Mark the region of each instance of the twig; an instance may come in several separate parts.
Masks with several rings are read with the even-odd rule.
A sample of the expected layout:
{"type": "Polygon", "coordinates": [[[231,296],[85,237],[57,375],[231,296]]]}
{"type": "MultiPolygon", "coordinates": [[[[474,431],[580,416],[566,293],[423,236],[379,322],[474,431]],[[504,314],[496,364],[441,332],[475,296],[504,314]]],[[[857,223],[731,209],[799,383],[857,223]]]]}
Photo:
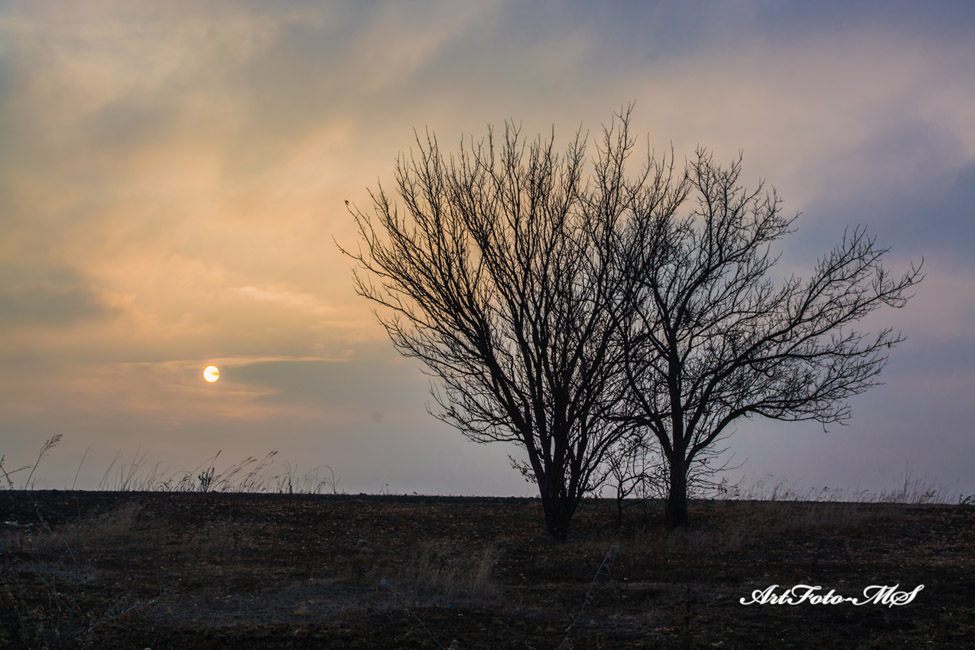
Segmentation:
{"type": "Polygon", "coordinates": [[[2,474],[4,479],[7,483],[10,490],[14,490],[14,484],[12,480],[11,475],[24,470],[30,466],[24,466],[14,470],[7,471],[3,466],[5,456],[0,456],[0,474],[2,474]]]}
{"type": "Polygon", "coordinates": [[[610,547],[599,566],[590,584],[580,609],[566,629],[565,634],[557,650],[562,649],[568,641],[572,630],[581,618],[586,608],[592,600],[593,596],[593,592],[597,581],[608,561],[619,548],[619,544],[615,544],[610,547]]]}

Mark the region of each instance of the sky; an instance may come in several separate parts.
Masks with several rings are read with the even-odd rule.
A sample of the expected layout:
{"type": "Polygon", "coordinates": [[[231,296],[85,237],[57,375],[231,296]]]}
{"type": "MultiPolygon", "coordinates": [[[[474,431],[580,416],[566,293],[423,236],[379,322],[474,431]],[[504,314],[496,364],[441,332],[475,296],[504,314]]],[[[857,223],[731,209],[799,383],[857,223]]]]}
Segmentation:
{"type": "Polygon", "coordinates": [[[351,281],[351,262],[337,247],[356,245],[356,235],[345,202],[368,206],[368,189],[391,184],[397,155],[410,152],[415,130],[435,132],[444,148],[513,118],[527,134],[550,131],[567,140],[579,127],[595,135],[620,107],[634,103],[632,126],[651,147],[687,157],[701,144],[728,162],[742,151],[746,184],[764,179],[780,193],[787,213],[802,212],[795,233],[782,243],[782,270],[803,275],[852,225],[863,224],[889,251],[886,266],[898,273],[923,260],[926,276],[907,307],[873,315],[864,327],[892,326],[908,339],[891,353],[881,386],[851,400],[853,417],[845,427],[741,420],[726,443],[742,485],[772,480],[803,488],[881,491],[898,487],[906,475],[935,484],[948,496],[975,493],[975,79],[975,5],[969,2],[436,2],[0,1],[0,450],[7,470],[32,463],[44,439],[64,435],[34,476],[40,489],[118,484],[117,469],[139,458],[162,473],[194,470],[220,450],[216,469],[274,450],[296,475],[329,465],[343,491],[470,495],[533,495],[508,458],[517,447],[474,444],[428,414],[429,381],[415,361],[399,357],[351,281]],[[207,385],[200,374],[208,363],[221,367],[221,381],[207,385]]]}

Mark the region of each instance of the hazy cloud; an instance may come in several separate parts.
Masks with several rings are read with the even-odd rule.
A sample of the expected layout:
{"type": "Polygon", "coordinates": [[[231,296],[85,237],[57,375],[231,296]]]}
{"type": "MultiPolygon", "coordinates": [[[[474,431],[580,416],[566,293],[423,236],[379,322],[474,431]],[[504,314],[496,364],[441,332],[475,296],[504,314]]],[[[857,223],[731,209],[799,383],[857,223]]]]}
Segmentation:
{"type": "MultiPolygon", "coordinates": [[[[457,491],[472,471],[495,493],[516,493],[503,453],[474,447],[424,413],[427,385],[414,364],[401,362],[350,281],[350,263],[333,244],[355,245],[355,231],[343,201],[368,205],[366,188],[391,179],[395,156],[413,145],[413,130],[433,129],[445,149],[510,117],[523,124],[526,136],[553,127],[562,141],[581,126],[593,136],[621,105],[637,100],[634,125],[651,146],[689,156],[700,143],[726,161],[744,149],[746,183],[766,178],[781,191],[787,212],[804,211],[795,236],[784,243],[783,268],[801,273],[841,237],[844,226],[864,222],[890,252],[893,272],[924,256],[929,274],[909,308],[876,320],[902,329],[910,339],[893,353],[886,391],[856,405],[854,424],[827,440],[799,433],[807,458],[828,457],[838,438],[862,454],[898,413],[896,443],[884,451],[889,468],[922,450],[931,465],[958,472],[957,458],[975,454],[960,431],[970,431],[975,274],[971,261],[975,182],[975,88],[973,83],[975,6],[967,2],[674,3],[374,2],[151,2],[87,1],[0,3],[0,371],[0,427],[10,448],[24,449],[51,430],[88,438],[83,445],[172,445],[190,455],[234,447],[246,455],[277,448],[284,454],[326,454],[377,490],[384,472],[432,491],[457,491]],[[198,374],[210,361],[225,365],[225,378],[211,387],[198,374]],[[911,430],[921,418],[945,446],[911,430]],[[451,459],[462,457],[477,469],[455,472],[451,459]],[[397,413],[376,423],[373,412],[397,413]]],[[[786,451],[772,444],[761,462],[801,473],[786,451]]],[[[742,457],[764,442],[742,423],[742,457]]],[[[851,469],[828,478],[849,483],[851,469]]]]}
{"type": "Polygon", "coordinates": [[[7,264],[0,264],[0,330],[12,328],[35,327],[52,328],[72,326],[80,322],[102,319],[115,312],[78,272],[65,267],[51,269],[39,272],[35,269],[18,268],[7,264]]]}
{"type": "Polygon", "coordinates": [[[312,359],[259,361],[231,368],[228,380],[268,391],[263,399],[273,403],[288,403],[333,410],[344,409],[347,417],[397,412],[398,418],[402,419],[402,412],[424,402],[428,383],[414,365],[393,357],[386,360],[349,360],[341,361],[312,359]]]}

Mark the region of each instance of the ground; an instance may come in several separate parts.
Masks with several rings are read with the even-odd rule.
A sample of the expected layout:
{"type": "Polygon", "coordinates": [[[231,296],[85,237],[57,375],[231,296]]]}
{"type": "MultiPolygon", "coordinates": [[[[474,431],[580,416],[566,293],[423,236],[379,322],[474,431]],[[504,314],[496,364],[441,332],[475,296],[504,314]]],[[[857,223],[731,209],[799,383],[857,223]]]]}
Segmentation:
{"type": "Polygon", "coordinates": [[[972,648],[975,626],[975,506],[732,501],[693,502],[690,527],[670,533],[662,523],[662,504],[629,503],[619,529],[613,501],[586,501],[578,511],[566,542],[545,535],[540,501],[529,499],[316,495],[9,491],[0,493],[0,647],[199,648],[972,648]],[[902,592],[924,585],[909,605],[742,605],[754,592],[777,584],[776,593],[797,584],[822,586],[819,592],[861,597],[870,585],[898,585],[902,592]]]}

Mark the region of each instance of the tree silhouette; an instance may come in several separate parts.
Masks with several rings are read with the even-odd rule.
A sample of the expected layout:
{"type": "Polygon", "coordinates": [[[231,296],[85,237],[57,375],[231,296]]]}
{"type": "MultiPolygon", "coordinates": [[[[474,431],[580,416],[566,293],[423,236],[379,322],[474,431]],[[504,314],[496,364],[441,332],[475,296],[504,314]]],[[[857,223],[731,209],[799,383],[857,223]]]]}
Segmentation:
{"type": "Polygon", "coordinates": [[[626,299],[633,318],[622,330],[633,422],[656,437],[668,462],[670,483],[665,517],[670,525],[687,522],[687,482],[693,466],[737,419],[759,416],[780,420],[815,420],[825,424],[843,422],[851,416],[847,399],[876,385],[890,348],[904,339],[887,327],[872,335],[852,329],[852,325],[882,306],[902,307],[909,298],[905,291],[922,279],[919,265],[900,277],[892,277],[880,263],[886,252],[861,228],[846,231],[841,242],[820,259],[808,280],[790,277],[776,284],[770,276],[777,258],[770,255],[769,244],[788,234],[797,216],[785,217],[775,190],[747,190],[740,185],[741,157],[725,168],[715,164],[710,153],[700,149],[671,191],[679,199],[652,213],[639,213],[630,230],[629,263],[639,288],[626,299]],[[693,207],[680,214],[689,201],[693,207]]]}
{"type": "Polygon", "coordinates": [[[563,154],[556,151],[554,134],[525,144],[518,127],[508,122],[499,143],[491,129],[483,142],[462,142],[458,153],[444,157],[434,136],[417,137],[417,151],[396,162],[396,191],[405,208],[402,212],[382,187],[372,193],[372,213],[350,207],[362,237],[359,250],[346,253],[356,260],[356,290],[379,306],[377,314],[399,352],[421,360],[435,382],[436,415],[476,442],[513,441],[525,448],[527,459],[520,468],[537,482],[549,533],[562,538],[583,495],[597,485],[604,456],[629,424],[621,417],[626,385],[621,344],[616,323],[621,297],[633,292],[635,279],[618,257],[624,224],[634,211],[651,209],[653,177],[645,174],[634,182],[626,179],[623,166],[631,149],[627,113],[621,123],[607,127],[589,181],[583,181],[587,142],[578,132],[563,154]]]}
{"type": "MultiPolygon", "coordinates": [[[[562,538],[582,497],[626,465],[616,445],[633,445],[633,435],[653,436],[665,457],[669,482],[666,518],[674,526],[687,521],[687,480],[734,421],[752,416],[833,423],[849,418],[848,398],[876,384],[890,348],[903,340],[888,328],[869,336],[850,327],[881,306],[903,307],[908,289],[922,279],[919,266],[894,279],[880,263],[886,251],[858,227],[819,262],[808,281],[790,277],[776,284],[770,276],[776,260],[768,246],[789,233],[795,217],[783,217],[776,192],[740,186],[741,158],[722,169],[703,148],[679,171],[670,157],[649,155],[635,174],[629,161],[635,148],[628,108],[604,128],[590,175],[586,173],[586,139],[578,133],[562,154],[555,151],[555,135],[525,143],[517,126],[507,123],[499,143],[491,129],[483,142],[462,141],[458,152],[444,157],[433,134],[416,138],[417,151],[396,161],[395,183],[402,209],[380,185],[368,213],[346,203],[362,237],[357,251],[342,250],[357,262],[354,275],[357,292],[377,304],[377,316],[400,353],[421,360],[434,380],[435,415],[477,442],[518,442],[528,457],[518,467],[537,483],[549,532],[562,538]]],[[[625,490],[627,478],[616,475],[617,487],[625,490]]]]}

